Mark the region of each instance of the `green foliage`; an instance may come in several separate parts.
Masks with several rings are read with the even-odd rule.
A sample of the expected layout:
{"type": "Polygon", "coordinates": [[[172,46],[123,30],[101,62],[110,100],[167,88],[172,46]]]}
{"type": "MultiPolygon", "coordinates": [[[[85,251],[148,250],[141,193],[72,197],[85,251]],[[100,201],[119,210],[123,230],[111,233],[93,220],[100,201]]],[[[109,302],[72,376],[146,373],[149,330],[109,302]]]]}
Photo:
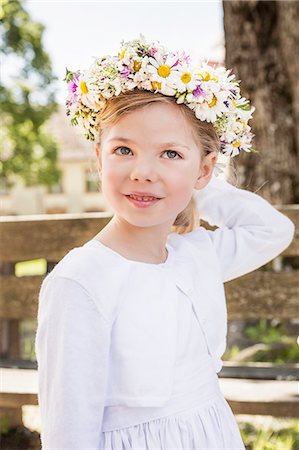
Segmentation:
{"type": "Polygon", "coordinates": [[[299,448],[299,420],[290,420],[290,425],[287,427],[283,427],[278,430],[274,430],[262,427],[256,427],[249,423],[238,423],[240,429],[241,435],[247,450],[293,450],[299,448]]]}
{"type": "Polygon", "coordinates": [[[290,337],[289,342],[284,342],[280,344],[268,344],[265,349],[259,349],[252,355],[250,360],[253,362],[272,362],[276,364],[297,363],[299,358],[299,349],[297,344],[295,338],[291,339],[290,337]]]}
{"type": "Polygon", "coordinates": [[[228,361],[232,360],[233,361],[235,357],[239,354],[240,350],[238,346],[239,345],[234,344],[231,348],[227,347],[223,355],[223,360],[228,360],[228,361]]]}
{"type": "Polygon", "coordinates": [[[294,363],[298,362],[299,356],[299,348],[295,336],[289,336],[282,323],[273,321],[268,321],[264,319],[259,321],[257,325],[253,326],[251,325],[245,328],[245,335],[255,342],[260,342],[265,344],[265,349],[259,349],[252,355],[250,360],[254,362],[271,362],[280,364],[287,363],[294,363]]]}
{"type": "Polygon", "coordinates": [[[1,417],[0,420],[0,437],[3,434],[7,433],[9,430],[9,419],[6,417],[1,417]]]}
{"type": "Polygon", "coordinates": [[[274,323],[270,323],[264,319],[260,319],[257,325],[252,326],[248,326],[245,330],[245,335],[254,341],[258,342],[262,342],[268,344],[275,342],[287,335],[286,331],[278,324],[274,327],[274,323]]]}
{"type": "Polygon", "coordinates": [[[0,97],[1,107],[0,118],[2,126],[0,144],[0,178],[7,179],[12,175],[17,175],[21,177],[27,186],[39,184],[50,185],[58,182],[61,172],[57,167],[57,144],[54,138],[47,134],[44,124],[57,109],[57,104],[55,100],[55,82],[56,78],[52,73],[51,62],[48,55],[43,49],[42,40],[44,29],[42,24],[32,21],[28,13],[23,7],[21,0],[0,0],[0,50],[3,64],[5,68],[0,84],[0,97]]]}

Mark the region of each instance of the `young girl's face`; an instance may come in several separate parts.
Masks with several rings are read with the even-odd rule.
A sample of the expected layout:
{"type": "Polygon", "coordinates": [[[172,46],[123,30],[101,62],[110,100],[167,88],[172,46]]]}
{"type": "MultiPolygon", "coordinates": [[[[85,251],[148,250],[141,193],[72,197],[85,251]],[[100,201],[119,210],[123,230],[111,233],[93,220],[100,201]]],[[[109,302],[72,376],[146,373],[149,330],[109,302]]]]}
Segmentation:
{"type": "Polygon", "coordinates": [[[175,105],[154,103],[145,108],[127,113],[105,132],[101,146],[97,145],[97,153],[103,193],[105,197],[117,216],[136,227],[165,227],[169,229],[178,215],[188,204],[192,196],[193,189],[202,187],[198,178],[201,174],[202,153],[193,140],[190,129],[183,116],[175,105]]]}

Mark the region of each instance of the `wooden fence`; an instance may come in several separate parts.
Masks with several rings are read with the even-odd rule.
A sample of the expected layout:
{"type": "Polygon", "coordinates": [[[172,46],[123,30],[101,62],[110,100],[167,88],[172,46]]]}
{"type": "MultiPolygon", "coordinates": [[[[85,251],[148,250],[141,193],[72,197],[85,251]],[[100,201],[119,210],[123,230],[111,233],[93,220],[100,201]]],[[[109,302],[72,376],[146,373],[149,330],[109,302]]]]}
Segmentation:
{"type": "MultiPolygon", "coordinates": [[[[11,426],[22,422],[22,405],[37,404],[36,384],[31,381],[36,375],[36,362],[22,361],[20,355],[20,322],[25,319],[37,319],[38,294],[44,275],[17,277],[15,273],[15,266],[17,262],[43,258],[47,261],[47,272],[72,248],[80,246],[99,232],[109,221],[111,217],[108,213],[86,213],[77,215],[71,214],[20,216],[6,216],[1,218],[0,227],[0,280],[1,292],[0,315],[1,351],[0,371],[1,370],[0,418],[7,417],[11,426]]],[[[298,233],[289,248],[280,256],[262,268],[225,284],[229,320],[242,319],[269,319],[273,318],[286,319],[294,318],[298,312],[299,287],[298,282],[298,270],[278,270],[281,258],[299,256],[299,242],[298,233]]],[[[226,384],[226,397],[235,413],[264,414],[294,417],[298,412],[298,398],[296,394],[296,381],[286,380],[288,376],[294,380],[298,375],[298,365],[277,366],[274,370],[272,364],[255,364],[239,365],[226,362],[220,374],[226,384]],[[255,379],[251,390],[247,390],[253,377],[255,379]],[[283,382],[274,378],[284,378],[283,382]]],[[[286,205],[278,208],[294,222],[298,231],[299,217],[299,205],[286,205]]]]}

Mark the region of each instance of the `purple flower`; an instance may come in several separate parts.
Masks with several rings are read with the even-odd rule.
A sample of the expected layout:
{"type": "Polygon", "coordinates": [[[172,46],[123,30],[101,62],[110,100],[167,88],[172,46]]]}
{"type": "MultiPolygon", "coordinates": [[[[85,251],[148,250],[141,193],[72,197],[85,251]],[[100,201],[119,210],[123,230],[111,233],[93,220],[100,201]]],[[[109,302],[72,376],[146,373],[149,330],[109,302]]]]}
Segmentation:
{"type": "Polygon", "coordinates": [[[193,90],[192,94],[197,98],[202,97],[200,96],[204,96],[204,92],[200,85],[199,85],[193,90]]]}
{"type": "Polygon", "coordinates": [[[123,67],[124,67],[122,71],[120,73],[121,77],[126,78],[127,78],[130,73],[130,68],[128,66],[124,65],[123,67]]]}
{"type": "Polygon", "coordinates": [[[76,91],[77,91],[79,75],[75,73],[74,72],[72,80],[70,80],[67,84],[69,92],[71,94],[69,102],[72,104],[76,102],[77,102],[78,97],[76,91]]]}
{"type": "Polygon", "coordinates": [[[78,78],[79,78],[78,74],[74,73],[76,74],[73,74],[73,76],[72,80],[69,81],[67,85],[68,85],[69,92],[73,93],[74,92],[76,91],[78,84],[78,78]]]}

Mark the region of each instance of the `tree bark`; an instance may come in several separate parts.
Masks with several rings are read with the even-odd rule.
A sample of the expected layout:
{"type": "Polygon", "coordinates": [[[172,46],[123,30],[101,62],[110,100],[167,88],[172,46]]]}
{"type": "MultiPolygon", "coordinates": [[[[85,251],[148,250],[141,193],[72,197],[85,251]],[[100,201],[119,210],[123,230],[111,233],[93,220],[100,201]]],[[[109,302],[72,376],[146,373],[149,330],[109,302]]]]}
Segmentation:
{"type": "Polygon", "coordinates": [[[239,155],[232,163],[235,169],[239,186],[255,191],[274,204],[298,203],[299,197],[299,33],[299,1],[223,1],[226,50],[226,67],[231,68],[237,79],[241,79],[241,94],[250,100],[256,110],[250,123],[255,136],[253,146],[259,153],[244,153],[239,155]]]}

